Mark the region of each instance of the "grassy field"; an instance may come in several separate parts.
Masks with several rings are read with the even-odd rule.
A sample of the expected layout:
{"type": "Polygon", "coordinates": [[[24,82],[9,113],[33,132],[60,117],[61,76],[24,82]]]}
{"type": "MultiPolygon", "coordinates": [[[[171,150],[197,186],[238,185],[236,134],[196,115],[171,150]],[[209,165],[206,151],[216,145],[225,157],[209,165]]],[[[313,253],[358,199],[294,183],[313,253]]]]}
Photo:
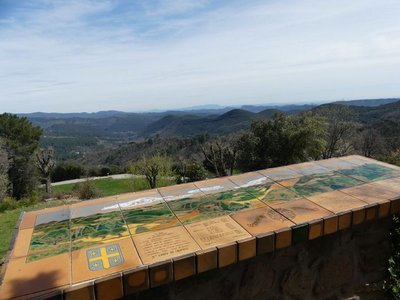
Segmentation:
{"type": "MultiPolygon", "coordinates": [[[[101,196],[109,196],[137,191],[148,189],[150,188],[145,178],[127,179],[118,179],[107,178],[101,179],[93,180],[93,183],[101,196]]],[[[76,184],[67,184],[63,185],[53,186],[53,192],[57,192],[72,193],[73,189],[76,184]]],[[[158,182],[158,187],[166,186],[176,184],[174,180],[170,179],[160,178],[158,182]]]]}
{"type": "MultiPolygon", "coordinates": [[[[58,206],[68,202],[65,200],[54,200],[54,201],[38,203],[30,206],[26,206],[0,213],[0,262],[6,253],[7,253],[12,237],[16,223],[21,212],[25,211],[25,212],[44,208],[58,206]]],[[[98,191],[101,196],[108,196],[143,190],[150,188],[147,182],[144,178],[130,179],[114,179],[109,178],[105,179],[101,179],[93,181],[98,191]]],[[[72,193],[75,184],[65,184],[67,185],[54,186],[52,191],[57,192],[72,193]]],[[[175,180],[161,178],[158,183],[158,187],[166,186],[175,184],[175,180]]]]}

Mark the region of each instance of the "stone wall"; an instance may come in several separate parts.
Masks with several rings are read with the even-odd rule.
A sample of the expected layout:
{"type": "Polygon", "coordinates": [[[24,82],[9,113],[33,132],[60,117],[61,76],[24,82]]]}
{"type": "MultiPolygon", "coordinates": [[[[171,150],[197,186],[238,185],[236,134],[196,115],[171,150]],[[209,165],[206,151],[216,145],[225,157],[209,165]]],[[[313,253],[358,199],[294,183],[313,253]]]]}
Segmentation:
{"type": "Polygon", "coordinates": [[[224,268],[197,275],[166,285],[150,289],[129,297],[129,299],[180,299],[184,300],[211,299],[377,299],[392,299],[387,289],[388,271],[388,261],[391,251],[389,236],[389,232],[392,225],[391,216],[359,225],[339,232],[268,254],[259,256],[224,268]]]}

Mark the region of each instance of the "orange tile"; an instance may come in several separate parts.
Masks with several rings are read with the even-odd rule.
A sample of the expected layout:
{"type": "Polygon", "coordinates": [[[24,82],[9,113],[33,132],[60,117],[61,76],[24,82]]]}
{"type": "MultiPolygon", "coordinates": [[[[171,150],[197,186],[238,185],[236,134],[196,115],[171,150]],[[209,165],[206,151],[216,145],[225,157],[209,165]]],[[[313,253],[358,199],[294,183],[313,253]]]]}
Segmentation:
{"type": "Polygon", "coordinates": [[[180,280],[185,278],[196,274],[196,257],[194,253],[178,257],[173,259],[173,264],[174,280],[180,280]]]}
{"type": "Polygon", "coordinates": [[[348,195],[340,191],[331,191],[333,192],[328,192],[312,196],[306,198],[310,200],[326,209],[331,211],[335,213],[339,213],[345,211],[354,209],[365,206],[367,203],[357,198],[348,195]]]}
{"type": "Polygon", "coordinates": [[[196,252],[197,272],[198,273],[202,273],[210,270],[215,269],[218,267],[218,258],[217,249],[215,248],[208,248],[210,249],[202,250],[196,252]]]}
{"type": "Polygon", "coordinates": [[[2,284],[0,287],[0,299],[7,299],[15,297],[27,295],[63,287],[70,284],[70,254],[63,254],[28,263],[26,263],[26,258],[24,257],[12,259],[8,262],[2,284]]]}
{"type": "Polygon", "coordinates": [[[14,244],[14,246],[10,256],[11,259],[13,259],[21,257],[26,257],[28,254],[31,239],[34,228],[30,228],[28,229],[23,229],[18,231],[18,234],[14,244]]]}
{"type": "Polygon", "coordinates": [[[308,239],[311,240],[318,238],[324,234],[323,228],[324,223],[323,219],[319,219],[309,222],[309,234],[308,239]]]}
{"type": "Polygon", "coordinates": [[[169,283],[173,280],[173,265],[171,260],[166,260],[168,261],[164,261],[153,264],[149,266],[149,270],[150,286],[154,287],[169,283]]]}
{"type": "Polygon", "coordinates": [[[348,212],[343,212],[338,214],[338,230],[343,230],[351,227],[352,221],[352,212],[350,211],[346,211],[348,212]]]}
{"type": "Polygon", "coordinates": [[[333,233],[337,232],[338,228],[338,217],[337,215],[333,215],[324,218],[324,235],[332,234],[333,233]]]}
{"type": "Polygon", "coordinates": [[[381,218],[387,217],[389,215],[390,211],[390,200],[387,201],[379,203],[378,213],[378,217],[381,218]]]}
{"type": "Polygon", "coordinates": [[[378,215],[378,204],[370,204],[365,207],[365,217],[366,221],[370,221],[376,219],[378,215]]]}
{"type": "Polygon", "coordinates": [[[122,278],[121,274],[119,273],[117,274],[96,280],[95,283],[96,300],[100,300],[119,299],[123,297],[124,296],[122,278]]]}
{"type": "Polygon", "coordinates": [[[251,238],[244,239],[237,242],[238,244],[238,260],[241,261],[255,257],[257,252],[257,242],[255,237],[251,237],[251,238]]]}
{"type": "Polygon", "coordinates": [[[261,255],[267,253],[273,252],[275,248],[275,233],[273,232],[274,233],[261,234],[257,235],[257,255],[261,255]]]}
{"type": "Polygon", "coordinates": [[[353,209],[352,212],[352,217],[353,225],[357,225],[363,223],[365,220],[365,207],[359,207],[361,208],[353,209]]]}
{"type": "Polygon", "coordinates": [[[229,265],[234,264],[237,262],[237,256],[238,258],[237,252],[238,248],[236,242],[232,242],[232,243],[225,244],[217,247],[218,251],[218,267],[221,268],[225,267],[229,265]]]}
{"type": "Polygon", "coordinates": [[[88,281],[90,282],[86,282],[76,285],[72,286],[68,288],[63,291],[64,299],[67,300],[94,300],[95,298],[94,283],[93,281],[88,281]]]}
{"type": "Polygon", "coordinates": [[[285,229],[281,229],[276,231],[275,234],[275,247],[276,249],[280,249],[285,248],[291,246],[292,238],[292,232],[291,228],[287,228],[285,229]]]}
{"type": "Polygon", "coordinates": [[[259,208],[253,209],[231,215],[231,217],[251,234],[256,235],[265,233],[272,232],[281,228],[290,227],[295,224],[289,220],[281,214],[277,212],[273,209],[267,206],[259,208]]]}
{"type": "Polygon", "coordinates": [[[371,204],[373,203],[384,202],[400,194],[400,187],[398,193],[394,192],[395,191],[390,190],[390,185],[386,188],[382,183],[376,182],[364,184],[354,187],[341,190],[341,192],[345,193],[349,195],[371,204]]]}
{"type": "Polygon", "coordinates": [[[136,268],[142,264],[130,237],[125,238],[108,241],[108,242],[75,251],[72,252],[72,282],[75,283],[91,280],[100,277],[132,268],[136,268]]]}
{"type": "Polygon", "coordinates": [[[332,212],[329,211],[306,199],[298,199],[289,202],[271,205],[270,206],[278,212],[293,222],[297,224],[305,223],[316,219],[320,219],[324,217],[332,215],[332,212]]]}
{"type": "Polygon", "coordinates": [[[148,266],[144,266],[131,270],[126,271],[123,273],[124,283],[124,290],[125,296],[130,295],[149,288],[149,273],[148,266]]]}

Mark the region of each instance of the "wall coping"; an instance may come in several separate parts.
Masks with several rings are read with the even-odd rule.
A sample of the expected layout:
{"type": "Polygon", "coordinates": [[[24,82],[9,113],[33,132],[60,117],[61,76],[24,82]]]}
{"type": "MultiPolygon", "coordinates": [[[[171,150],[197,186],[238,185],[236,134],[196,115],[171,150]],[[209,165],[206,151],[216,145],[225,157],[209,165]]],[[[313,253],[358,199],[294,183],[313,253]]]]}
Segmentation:
{"type": "Polygon", "coordinates": [[[87,298],[120,297],[165,284],[214,269],[221,268],[261,255],[350,228],[359,224],[400,212],[400,168],[395,166],[361,156],[349,156],[268,169],[227,177],[114,196],[68,205],[25,213],[17,225],[17,232],[5,265],[2,284],[0,288],[0,299],[43,297],[65,298],[83,296],[87,298]]]}

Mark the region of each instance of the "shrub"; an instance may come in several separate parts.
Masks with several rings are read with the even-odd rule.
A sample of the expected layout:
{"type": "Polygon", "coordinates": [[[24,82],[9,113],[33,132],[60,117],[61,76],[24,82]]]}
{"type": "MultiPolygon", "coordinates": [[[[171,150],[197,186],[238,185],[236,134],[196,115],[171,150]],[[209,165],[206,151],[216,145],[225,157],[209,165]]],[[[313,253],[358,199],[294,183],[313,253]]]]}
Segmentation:
{"type": "Polygon", "coordinates": [[[400,220],[398,215],[393,216],[393,227],[390,234],[390,237],[392,245],[392,255],[389,260],[390,285],[391,292],[395,299],[400,299],[400,220]]]}
{"type": "Polygon", "coordinates": [[[51,175],[51,178],[53,182],[68,180],[73,179],[77,179],[84,175],[86,173],[85,172],[84,168],[80,165],[76,163],[72,162],[62,162],[64,163],[57,164],[57,165],[54,169],[51,175]]]}
{"type": "Polygon", "coordinates": [[[17,208],[18,206],[18,205],[17,201],[13,198],[9,197],[6,197],[0,201],[0,212],[3,212],[7,210],[12,210],[17,208]]]}
{"type": "Polygon", "coordinates": [[[86,181],[79,183],[78,183],[74,186],[73,191],[75,191],[79,199],[86,200],[92,199],[99,196],[99,194],[95,185],[93,181],[88,179],[86,181]]]}

